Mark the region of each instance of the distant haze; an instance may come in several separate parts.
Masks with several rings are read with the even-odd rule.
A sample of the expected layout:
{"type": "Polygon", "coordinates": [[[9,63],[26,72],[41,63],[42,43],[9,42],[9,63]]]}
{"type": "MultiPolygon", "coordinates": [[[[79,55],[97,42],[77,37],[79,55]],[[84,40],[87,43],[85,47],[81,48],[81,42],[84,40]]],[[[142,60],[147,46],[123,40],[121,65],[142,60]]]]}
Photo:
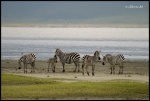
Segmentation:
{"type": "Polygon", "coordinates": [[[147,1],[2,1],[1,4],[1,23],[4,24],[57,24],[86,24],[101,25],[101,26],[105,25],[110,25],[114,26],[116,25],[120,26],[131,25],[144,26],[148,27],[149,25],[149,2],[147,1]]]}

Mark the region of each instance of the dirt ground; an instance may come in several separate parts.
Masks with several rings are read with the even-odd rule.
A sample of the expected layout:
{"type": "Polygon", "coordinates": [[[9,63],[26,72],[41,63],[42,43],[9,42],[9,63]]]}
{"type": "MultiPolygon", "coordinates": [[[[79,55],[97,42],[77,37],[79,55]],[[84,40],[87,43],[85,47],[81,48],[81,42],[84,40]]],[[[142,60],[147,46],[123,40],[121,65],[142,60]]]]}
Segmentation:
{"type": "Polygon", "coordinates": [[[95,67],[95,74],[96,75],[92,76],[92,69],[90,65],[88,68],[90,75],[88,76],[86,72],[86,70],[83,76],[82,73],[82,67],[81,69],[82,64],[80,62],[80,72],[73,72],[75,68],[75,66],[72,62],[72,64],[66,64],[65,67],[65,72],[62,72],[63,69],[61,63],[59,62],[55,65],[57,66],[54,74],[51,69],[51,67],[49,74],[47,71],[48,65],[47,61],[43,61],[37,60],[36,62],[36,66],[35,73],[30,73],[31,69],[31,67],[32,66],[28,65],[28,73],[24,74],[23,63],[21,69],[18,69],[18,62],[15,60],[1,60],[1,72],[10,73],[18,75],[30,76],[40,78],[59,78],[58,80],[65,82],[72,82],[83,81],[98,82],[112,80],[133,80],[141,82],[149,82],[149,61],[139,61],[141,60],[133,61],[125,61],[124,66],[124,73],[122,74],[118,74],[119,70],[119,68],[116,64],[115,69],[115,74],[111,75],[110,73],[109,64],[107,63],[104,65],[103,66],[101,62],[97,62],[96,66],[95,67]],[[62,77],[62,81],[61,79],[62,77]]]}

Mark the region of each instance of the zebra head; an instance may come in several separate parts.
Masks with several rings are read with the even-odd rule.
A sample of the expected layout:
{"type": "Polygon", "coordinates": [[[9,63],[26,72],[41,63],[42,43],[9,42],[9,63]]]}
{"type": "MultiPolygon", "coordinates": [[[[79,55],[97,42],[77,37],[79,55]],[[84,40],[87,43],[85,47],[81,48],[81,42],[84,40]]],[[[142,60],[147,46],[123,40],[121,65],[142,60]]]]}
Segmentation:
{"type": "Polygon", "coordinates": [[[19,67],[17,68],[20,69],[21,69],[21,62],[22,61],[18,60],[19,67]]]}
{"type": "Polygon", "coordinates": [[[57,63],[57,56],[55,54],[54,56],[53,59],[54,57],[54,62],[57,63]]]}
{"type": "Polygon", "coordinates": [[[100,52],[102,51],[95,51],[94,55],[96,58],[96,59],[100,60],[101,59],[100,56],[100,52]]]}
{"type": "Polygon", "coordinates": [[[61,51],[58,47],[55,52],[55,55],[58,56],[60,56],[58,55],[62,52],[61,51]]]}
{"type": "Polygon", "coordinates": [[[106,60],[106,56],[103,56],[102,65],[105,65],[106,60]]]}
{"type": "Polygon", "coordinates": [[[103,56],[103,59],[102,62],[103,60],[102,64],[105,65],[105,62],[108,62],[112,60],[112,55],[110,54],[105,54],[107,55],[103,56]]]}
{"type": "Polygon", "coordinates": [[[18,61],[19,66],[18,69],[21,69],[21,61],[22,63],[24,59],[23,55],[18,61]]]}

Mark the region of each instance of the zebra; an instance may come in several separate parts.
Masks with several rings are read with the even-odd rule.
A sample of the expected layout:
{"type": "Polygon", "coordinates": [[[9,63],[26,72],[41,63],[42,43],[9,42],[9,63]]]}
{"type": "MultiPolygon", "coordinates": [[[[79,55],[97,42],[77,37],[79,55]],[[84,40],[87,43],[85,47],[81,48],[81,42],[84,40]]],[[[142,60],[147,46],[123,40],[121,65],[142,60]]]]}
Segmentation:
{"type": "Polygon", "coordinates": [[[110,64],[110,68],[111,70],[110,74],[113,74],[111,73],[115,74],[115,65],[118,65],[120,67],[119,72],[119,74],[123,74],[123,67],[124,69],[123,63],[125,59],[125,57],[121,54],[116,55],[106,54],[107,55],[103,56],[102,64],[105,65],[105,62],[108,62],[110,64]],[[112,72],[112,70],[113,70],[113,71],[112,72]]]}
{"type": "Polygon", "coordinates": [[[57,56],[55,55],[54,54],[53,58],[49,58],[48,63],[47,61],[48,65],[48,73],[49,71],[50,63],[51,65],[52,71],[55,72],[55,69],[57,61],[57,56]]]}
{"type": "Polygon", "coordinates": [[[84,67],[86,67],[87,74],[89,75],[88,68],[88,66],[92,66],[92,75],[94,76],[95,65],[98,59],[99,61],[100,59],[100,52],[102,51],[95,51],[94,56],[86,55],[83,56],[82,61],[82,71],[83,69],[82,73],[84,76],[84,67]]]}
{"type": "Polygon", "coordinates": [[[30,64],[32,68],[31,67],[31,72],[35,72],[34,67],[35,69],[35,62],[36,58],[35,54],[28,54],[21,56],[21,57],[18,61],[19,66],[18,69],[21,69],[21,62],[23,62],[24,66],[24,73],[27,73],[27,65],[30,64]]]}
{"type": "Polygon", "coordinates": [[[55,52],[55,55],[58,56],[63,66],[63,72],[65,72],[65,63],[70,64],[74,62],[75,66],[75,69],[74,71],[75,73],[78,66],[78,73],[80,70],[79,71],[80,65],[80,55],[78,53],[74,52],[70,53],[66,53],[62,52],[58,47],[55,52]]]}

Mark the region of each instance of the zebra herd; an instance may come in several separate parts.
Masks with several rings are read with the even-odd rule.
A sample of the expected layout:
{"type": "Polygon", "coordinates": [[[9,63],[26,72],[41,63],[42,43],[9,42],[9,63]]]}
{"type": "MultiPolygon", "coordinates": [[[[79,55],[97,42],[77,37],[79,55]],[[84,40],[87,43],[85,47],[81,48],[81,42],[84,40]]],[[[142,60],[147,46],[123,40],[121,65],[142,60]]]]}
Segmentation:
{"type": "MultiPolygon", "coordinates": [[[[119,74],[123,74],[123,67],[124,69],[123,63],[125,59],[123,55],[121,54],[116,55],[106,54],[101,60],[100,56],[100,52],[102,51],[95,51],[93,56],[88,55],[84,55],[82,59],[82,73],[84,76],[84,70],[85,68],[87,73],[89,76],[88,66],[92,66],[92,75],[94,76],[95,65],[99,59],[102,63],[102,65],[106,65],[105,64],[107,61],[110,65],[110,67],[111,71],[110,74],[115,74],[115,65],[118,65],[120,69],[119,72],[119,74]]],[[[66,53],[62,51],[58,48],[57,48],[55,52],[55,55],[47,61],[48,65],[48,73],[49,71],[50,66],[52,70],[52,72],[55,72],[55,69],[57,61],[57,57],[59,57],[59,59],[62,64],[63,68],[63,72],[65,72],[65,63],[68,64],[74,63],[75,64],[75,68],[74,72],[76,72],[77,67],[78,69],[78,73],[80,70],[80,57],[79,53],[76,52],[66,53]]],[[[30,64],[32,68],[31,67],[31,72],[35,72],[35,62],[36,58],[35,54],[25,54],[27,55],[23,55],[18,61],[19,65],[19,68],[17,69],[21,69],[21,61],[24,65],[24,73],[27,73],[27,64],[30,64]]]]}

